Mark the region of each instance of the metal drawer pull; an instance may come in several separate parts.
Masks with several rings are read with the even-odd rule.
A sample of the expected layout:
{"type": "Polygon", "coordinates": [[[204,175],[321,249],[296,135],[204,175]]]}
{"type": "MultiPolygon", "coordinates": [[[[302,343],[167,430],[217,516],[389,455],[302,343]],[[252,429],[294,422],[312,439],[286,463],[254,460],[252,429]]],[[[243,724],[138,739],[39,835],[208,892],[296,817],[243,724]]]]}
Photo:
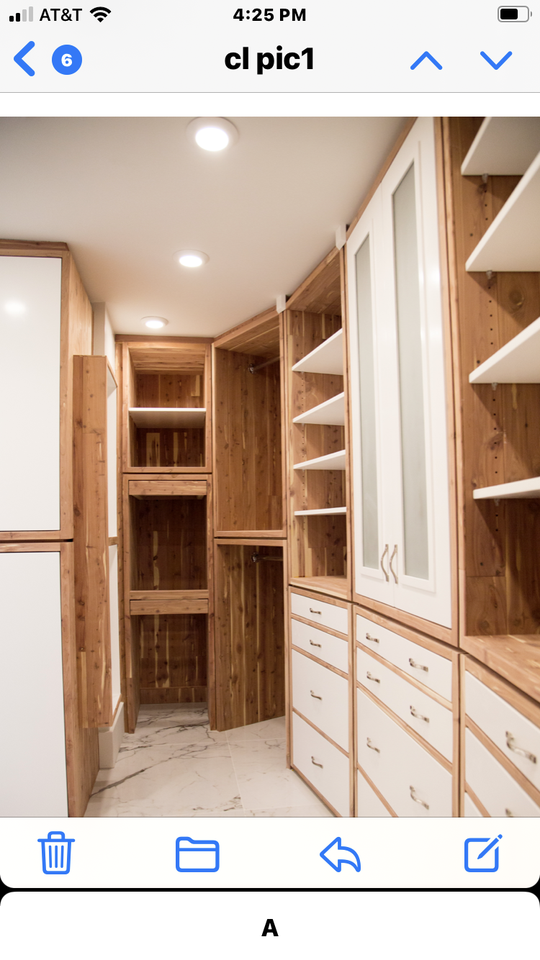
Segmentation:
{"type": "Polygon", "coordinates": [[[506,817],[510,817],[512,818],[515,816],[509,808],[505,808],[505,813],[506,817]]]}
{"type": "Polygon", "coordinates": [[[413,717],[417,719],[419,719],[429,724],[430,720],[429,718],[418,713],[415,708],[411,705],[410,708],[410,712],[413,717]]]}
{"type": "Polygon", "coordinates": [[[315,614],[322,615],[322,611],[318,610],[316,610],[310,607],[309,610],[311,613],[315,614]]]}
{"type": "Polygon", "coordinates": [[[392,562],[397,553],[398,547],[395,543],[394,548],[394,549],[390,558],[389,562],[389,566],[393,576],[396,584],[398,583],[398,577],[392,565],[392,562]]]}
{"type": "Polygon", "coordinates": [[[366,632],[365,636],[367,640],[379,644],[380,642],[381,641],[377,638],[372,636],[368,633],[366,632]]]}
{"type": "Polygon", "coordinates": [[[373,682],[379,683],[381,682],[380,679],[373,677],[369,671],[367,671],[366,674],[367,679],[373,682]]]}
{"type": "Polygon", "coordinates": [[[506,745],[510,750],[523,757],[529,760],[531,763],[536,764],[537,762],[537,757],[530,752],[524,749],[515,746],[515,737],[509,732],[507,730],[505,734],[506,738],[506,745]]]}
{"type": "Polygon", "coordinates": [[[429,672],[429,668],[427,666],[417,663],[411,658],[409,658],[409,663],[412,668],[421,670],[425,672],[429,672]]]}
{"type": "Polygon", "coordinates": [[[366,739],[366,743],[369,749],[373,750],[376,752],[380,753],[380,749],[372,745],[372,743],[369,737],[367,738],[366,739]]]}
{"type": "Polygon", "coordinates": [[[425,809],[429,810],[429,804],[423,800],[416,796],[416,792],[414,786],[410,786],[410,795],[414,802],[421,804],[425,809]]]}
{"type": "Polygon", "coordinates": [[[387,582],[389,581],[389,575],[387,571],[386,571],[384,567],[383,562],[385,555],[389,552],[389,548],[388,544],[385,544],[385,548],[382,555],[380,559],[380,563],[381,569],[384,575],[387,582]]]}
{"type": "Polygon", "coordinates": [[[322,697],[315,694],[314,694],[313,690],[310,690],[311,697],[318,699],[322,701],[322,697]]]}
{"type": "Polygon", "coordinates": [[[320,648],[323,646],[319,643],[316,643],[310,639],[309,640],[310,645],[320,648]]]}
{"type": "Polygon", "coordinates": [[[315,760],[313,756],[311,756],[311,760],[312,764],[317,766],[321,768],[323,768],[323,764],[319,763],[315,760]]]}

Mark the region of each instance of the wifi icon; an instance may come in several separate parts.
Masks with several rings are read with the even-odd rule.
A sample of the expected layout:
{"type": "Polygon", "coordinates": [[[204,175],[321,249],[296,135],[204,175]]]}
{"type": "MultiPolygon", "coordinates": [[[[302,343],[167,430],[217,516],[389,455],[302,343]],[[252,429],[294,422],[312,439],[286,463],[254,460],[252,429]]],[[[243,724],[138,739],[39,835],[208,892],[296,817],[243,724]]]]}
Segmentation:
{"type": "Polygon", "coordinates": [[[104,6],[95,6],[90,12],[100,23],[111,13],[110,9],[104,6]]]}

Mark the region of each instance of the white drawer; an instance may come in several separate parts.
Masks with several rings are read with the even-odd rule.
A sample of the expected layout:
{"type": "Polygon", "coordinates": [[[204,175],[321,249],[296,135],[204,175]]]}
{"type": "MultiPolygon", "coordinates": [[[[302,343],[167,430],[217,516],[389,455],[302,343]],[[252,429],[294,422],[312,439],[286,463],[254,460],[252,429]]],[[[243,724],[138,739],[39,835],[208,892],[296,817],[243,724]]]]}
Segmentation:
{"type": "Polygon", "coordinates": [[[347,608],[328,603],[324,601],[297,594],[291,591],[291,613],[304,618],[324,627],[329,627],[348,636],[348,612],[347,608]]]}
{"type": "Polygon", "coordinates": [[[357,648],[357,680],[375,696],[383,702],[407,724],[426,740],[451,762],[453,755],[453,721],[452,712],[386,667],[363,651],[357,648]]]}
{"type": "Polygon", "coordinates": [[[358,689],[357,696],[358,762],[399,817],[452,817],[452,776],[437,761],[366,696],[358,689]]]}
{"type": "Polygon", "coordinates": [[[540,809],[528,795],[467,728],[465,739],[465,779],[491,817],[513,816],[518,817],[540,817],[540,809]]]}
{"type": "Polygon", "coordinates": [[[497,694],[470,673],[465,673],[465,712],[535,786],[540,790],[540,729],[497,694]]]}
{"type": "Polygon", "coordinates": [[[357,614],[357,641],[392,663],[448,700],[452,702],[452,661],[445,658],[404,637],[357,614]]]}
{"type": "Polygon", "coordinates": [[[293,713],[293,762],[296,767],[334,808],[344,817],[350,816],[349,790],[349,760],[338,750],[297,715],[293,713]]]}
{"type": "Polygon", "coordinates": [[[357,808],[358,810],[357,817],[392,817],[388,810],[358,770],[357,772],[357,797],[358,803],[357,808]]]}
{"type": "Polygon", "coordinates": [[[348,725],[348,681],[330,670],[312,661],[297,651],[292,651],[292,701],[295,708],[344,749],[348,751],[349,730],[348,725]]]}
{"type": "Polygon", "coordinates": [[[465,793],[464,798],[464,817],[482,817],[482,815],[467,793],[465,793]]]}
{"type": "Polygon", "coordinates": [[[291,619],[291,633],[292,643],[296,646],[334,666],[348,674],[348,654],[349,648],[347,640],[339,638],[322,630],[299,621],[291,619]]]}

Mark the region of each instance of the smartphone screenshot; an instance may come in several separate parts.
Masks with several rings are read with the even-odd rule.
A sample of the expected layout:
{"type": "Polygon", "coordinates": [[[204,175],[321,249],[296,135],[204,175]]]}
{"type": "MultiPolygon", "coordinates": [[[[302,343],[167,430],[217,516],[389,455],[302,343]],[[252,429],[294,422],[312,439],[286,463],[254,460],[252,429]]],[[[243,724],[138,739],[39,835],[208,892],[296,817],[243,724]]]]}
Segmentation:
{"type": "Polygon", "coordinates": [[[528,952],[537,941],[540,852],[540,90],[537,67],[539,11],[524,5],[335,2],[269,7],[114,0],[105,4],[61,8],[2,2],[0,41],[0,764],[0,941],[7,956],[95,954],[96,936],[80,937],[92,915],[109,952],[146,956],[158,939],[163,949],[276,951],[285,957],[363,946],[380,957],[528,952]]]}

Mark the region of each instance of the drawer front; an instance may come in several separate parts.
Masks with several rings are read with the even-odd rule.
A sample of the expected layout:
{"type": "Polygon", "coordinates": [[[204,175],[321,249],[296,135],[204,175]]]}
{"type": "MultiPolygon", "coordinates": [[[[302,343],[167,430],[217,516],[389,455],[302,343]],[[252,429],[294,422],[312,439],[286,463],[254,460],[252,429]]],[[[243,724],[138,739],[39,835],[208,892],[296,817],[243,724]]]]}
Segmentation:
{"type": "Polygon", "coordinates": [[[364,652],[357,648],[357,676],[358,682],[384,703],[405,722],[451,762],[453,755],[453,719],[451,711],[443,706],[364,652]]]}
{"type": "Polygon", "coordinates": [[[448,700],[452,702],[452,661],[445,658],[357,614],[357,641],[392,663],[448,700]]]}
{"type": "Polygon", "coordinates": [[[470,673],[465,673],[465,712],[501,750],[508,758],[536,787],[540,790],[540,729],[497,694],[470,673]]]}
{"type": "Polygon", "coordinates": [[[465,738],[465,779],[491,817],[540,817],[540,808],[467,728],[465,738]]]}
{"type": "Polygon", "coordinates": [[[357,773],[357,779],[358,817],[391,817],[391,815],[385,806],[358,770],[357,773]]]}
{"type": "Polygon", "coordinates": [[[349,650],[348,641],[335,636],[297,620],[291,619],[291,633],[292,643],[296,646],[343,671],[348,674],[348,654],[349,650]]]}
{"type": "Polygon", "coordinates": [[[348,612],[346,608],[325,602],[321,600],[307,597],[291,592],[291,613],[311,621],[317,625],[328,627],[348,636],[348,612]]]}
{"type": "Polygon", "coordinates": [[[464,817],[482,817],[482,815],[467,793],[465,793],[464,800],[464,817]]]}
{"type": "Polygon", "coordinates": [[[293,762],[296,767],[334,808],[344,817],[350,816],[349,795],[349,760],[331,744],[297,715],[293,713],[293,762]]]}
{"type": "Polygon", "coordinates": [[[452,817],[452,777],[445,769],[366,696],[361,691],[357,691],[358,762],[399,817],[452,817]]]}
{"type": "Polygon", "coordinates": [[[324,667],[312,661],[297,651],[292,651],[292,670],[293,706],[301,713],[344,749],[348,751],[348,681],[324,667]]]}

